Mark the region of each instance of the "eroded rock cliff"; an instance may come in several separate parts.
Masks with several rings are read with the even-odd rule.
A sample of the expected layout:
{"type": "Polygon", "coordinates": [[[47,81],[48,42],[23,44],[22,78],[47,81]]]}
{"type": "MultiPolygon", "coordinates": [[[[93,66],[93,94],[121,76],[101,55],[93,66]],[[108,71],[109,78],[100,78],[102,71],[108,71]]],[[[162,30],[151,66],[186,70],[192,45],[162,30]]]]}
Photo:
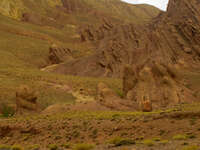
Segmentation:
{"type": "MultiPolygon", "coordinates": [[[[98,76],[117,77],[123,77],[124,81],[124,92],[127,98],[138,102],[138,103],[142,109],[148,101],[150,107],[151,102],[154,109],[155,108],[172,104],[190,102],[195,100],[192,91],[186,88],[182,77],[177,77],[174,72],[178,72],[183,69],[190,70],[195,70],[200,68],[200,41],[200,4],[198,0],[170,0],[167,12],[163,12],[146,25],[137,25],[133,23],[119,25],[107,24],[104,26],[95,30],[91,27],[81,32],[82,41],[89,41],[93,42],[100,41],[98,44],[98,51],[92,56],[96,59],[87,59],[87,64],[95,64],[95,72],[99,72],[98,76]],[[130,70],[124,72],[124,66],[129,65],[130,70]]],[[[91,70],[92,67],[81,67],[81,64],[78,66],[72,64],[71,67],[79,68],[74,75],[78,75],[93,76],[94,74],[91,70]]],[[[76,63],[83,61],[83,59],[79,59],[76,63]]],[[[63,68],[61,74],[64,69],[63,66],[57,66],[63,68]]]]}

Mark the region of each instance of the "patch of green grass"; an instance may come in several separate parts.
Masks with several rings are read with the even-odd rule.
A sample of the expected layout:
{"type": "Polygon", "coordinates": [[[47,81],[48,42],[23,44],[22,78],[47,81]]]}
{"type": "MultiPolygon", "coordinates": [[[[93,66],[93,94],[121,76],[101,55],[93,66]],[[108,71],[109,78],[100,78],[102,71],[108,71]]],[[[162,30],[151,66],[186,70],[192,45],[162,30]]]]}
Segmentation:
{"type": "Polygon", "coordinates": [[[0,145],[0,150],[11,150],[11,146],[7,145],[0,145]]]}
{"type": "Polygon", "coordinates": [[[187,138],[187,136],[182,134],[177,134],[179,135],[174,135],[173,138],[173,140],[186,140],[187,138]]]}
{"type": "Polygon", "coordinates": [[[130,145],[135,144],[135,141],[131,139],[118,137],[116,137],[114,138],[109,140],[108,143],[113,144],[114,144],[114,146],[130,145]]]}
{"type": "Polygon", "coordinates": [[[19,145],[13,145],[11,148],[11,150],[24,150],[23,147],[22,147],[19,145]]]}
{"type": "Polygon", "coordinates": [[[39,150],[40,148],[40,146],[36,144],[35,145],[31,145],[26,148],[25,150],[39,150]]]}
{"type": "Polygon", "coordinates": [[[69,143],[65,143],[67,144],[62,144],[61,146],[67,149],[71,148],[71,144],[69,143]]]}
{"type": "Polygon", "coordinates": [[[147,146],[154,146],[155,144],[154,140],[147,139],[149,140],[143,140],[142,143],[143,144],[147,146]]]}
{"type": "Polygon", "coordinates": [[[162,140],[161,139],[160,137],[156,137],[152,139],[152,140],[157,142],[162,140]]]}
{"type": "Polygon", "coordinates": [[[51,144],[49,145],[48,146],[49,150],[57,150],[58,148],[59,147],[55,144],[51,144]]]}
{"type": "Polygon", "coordinates": [[[74,146],[73,150],[91,150],[95,148],[95,145],[91,144],[81,143],[82,144],[78,144],[74,146]]]}
{"type": "Polygon", "coordinates": [[[125,96],[122,90],[123,89],[114,89],[114,90],[116,93],[120,98],[124,98],[125,96]]]}
{"type": "Polygon", "coordinates": [[[182,150],[199,150],[200,147],[195,145],[191,145],[193,146],[188,146],[183,148],[182,150]]]}
{"type": "Polygon", "coordinates": [[[0,104],[0,108],[2,115],[1,116],[6,118],[11,117],[15,114],[15,111],[13,107],[11,107],[4,103],[2,103],[0,104]]]}
{"type": "Polygon", "coordinates": [[[162,140],[158,143],[165,145],[169,143],[169,140],[162,140]]]}

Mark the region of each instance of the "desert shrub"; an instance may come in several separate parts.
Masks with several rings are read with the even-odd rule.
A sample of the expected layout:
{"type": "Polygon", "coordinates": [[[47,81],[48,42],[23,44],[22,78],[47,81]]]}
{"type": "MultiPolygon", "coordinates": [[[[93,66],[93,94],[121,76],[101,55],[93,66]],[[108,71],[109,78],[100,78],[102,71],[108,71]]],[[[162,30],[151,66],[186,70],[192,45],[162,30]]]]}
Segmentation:
{"type": "Polygon", "coordinates": [[[31,145],[26,148],[26,150],[39,150],[40,148],[40,146],[36,144],[37,145],[31,145]]]}
{"type": "Polygon", "coordinates": [[[199,150],[199,147],[195,145],[191,146],[188,146],[183,148],[182,150],[199,150]]]}
{"type": "Polygon", "coordinates": [[[173,136],[173,139],[176,140],[183,140],[187,139],[187,136],[185,135],[180,134],[173,136]]]}
{"type": "Polygon", "coordinates": [[[169,141],[167,140],[161,140],[160,143],[161,144],[165,145],[169,143],[169,141]]]}
{"type": "Polygon", "coordinates": [[[58,148],[59,147],[55,144],[52,144],[48,145],[48,148],[51,150],[57,150],[58,148]]]}
{"type": "Polygon", "coordinates": [[[153,146],[155,144],[153,140],[145,140],[141,142],[143,143],[143,144],[147,146],[153,146]]]}
{"type": "Polygon", "coordinates": [[[75,145],[73,149],[76,150],[90,150],[94,149],[95,145],[91,144],[87,144],[84,143],[80,144],[75,145]]]}
{"type": "Polygon", "coordinates": [[[192,139],[196,138],[197,137],[193,134],[189,134],[188,136],[187,134],[187,138],[192,139]]]}
{"type": "Polygon", "coordinates": [[[13,145],[11,148],[11,150],[23,150],[23,148],[19,145],[13,145]]]}
{"type": "Polygon", "coordinates": [[[67,149],[71,147],[71,144],[69,143],[65,143],[67,144],[62,144],[61,146],[67,149]]]}
{"type": "Polygon", "coordinates": [[[4,103],[2,104],[0,104],[0,108],[2,115],[2,117],[7,117],[5,118],[9,117],[12,117],[15,113],[15,112],[14,108],[11,107],[4,103]]]}
{"type": "Polygon", "coordinates": [[[156,142],[161,141],[161,138],[157,137],[156,137],[151,140],[156,141],[158,141],[156,142]]]}
{"type": "Polygon", "coordinates": [[[129,145],[135,144],[135,141],[131,139],[118,137],[116,137],[110,140],[109,141],[110,144],[114,144],[116,146],[129,145]]]}
{"type": "Polygon", "coordinates": [[[119,89],[116,89],[114,90],[115,92],[120,98],[124,98],[125,96],[123,91],[119,89]]]}
{"type": "Polygon", "coordinates": [[[11,150],[11,146],[7,145],[0,145],[0,150],[11,150]]]}

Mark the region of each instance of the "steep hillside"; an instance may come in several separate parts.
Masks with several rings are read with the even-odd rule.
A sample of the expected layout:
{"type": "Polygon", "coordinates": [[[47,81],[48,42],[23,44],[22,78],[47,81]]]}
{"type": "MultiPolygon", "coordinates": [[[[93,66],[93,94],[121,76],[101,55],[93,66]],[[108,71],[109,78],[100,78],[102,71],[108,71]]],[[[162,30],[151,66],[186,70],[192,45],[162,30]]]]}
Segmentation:
{"type": "Polygon", "coordinates": [[[102,18],[110,19],[114,22],[119,22],[117,23],[126,22],[130,22],[130,20],[134,20],[135,23],[142,23],[158,15],[159,10],[153,7],[145,5],[135,6],[124,3],[119,0],[102,0],[98,1],[88,0],[40,0],[33,1],[31,0],[25,1],[27,0],[12,0],[8,1],[4,0],[0,2],[0,13],[7,16],[20,20],[28,21],[33,23],[51,26],[60,25],[60,27],[65,26],[65,23],[78,24],[97,24],[101,23],[102,18]]]}
{"type": "Polygon", "coordinates": [[[200,4],[199,0],[170,0],[167,12],[161,12],[156,8],[145,5],[130,5],[117,0],[0,0],[0,125],[0,149],[12,150],[16,149],[39,150],[53,149],[94,150],[136,150],[198,150],[200,146],[200,66],[200,4]]]}
{"type": "MultiPolygon", "coordinates": [[[[106,39],[99,44],[98,52],[95,57],[100,57],[95,60],[97,65],[104,67],[104,71],[101,75],[105,74],[107,76],[120,76],[120,72],[122,72],[122,67],[118,67],[127,64],[131,64],[144,63],[148,58],[174,64],[181,64],[189,67],[190,66],[194,67],[199,64],[199,18],[198,20],[199,14],[199,3],[195,1],[190,3],[186,1],[180,2],[170,1],[167,13],[162,13],[150,23],[148,25],[140,26],[134,24],[118,25],[108,25],[108,28],[102,39],[106,39]],[[108,34],[105,36],[106,32],[108,34]],[[140,59],[142,56],[142,60],[140,59]],[[180,10],[178,9],[183,8],[180,10]]],[[[92,28],[88,28],[87,33],[83,34],[84,39],[92,41],[101,34],[101,28],[97,30],[93,30],[92,28]]],[[[78,71],[82,72],[81,70],[78,71]]]]}
{"type": "MultiPolygon", "coordinates": [[[[199,8],[200,4],[197,0],[190,1],[186,0],[180,1],[176,0],[176,1],[171,0],[169,3],[168,9],[166,13],[161,13],[158,17],[154,18],[152,22],[147,25],[139,26],[134,24],[120,25],[114,25],[108,29],[110,31],[105,33],[98,46],[98,51],[92,56],[59,65],[54,68],[54,72],[76,75],[87,76],[98,76],[119,77],[123,77],[124,83],[124,94],[131,99],[141,105],[144,101],[148,101],[153,104],[153,108],[157,108],[162,106],[173,105],[179,103],[192,102],[199,99],[195,98],[196,92],[187,87],[189,81],[184,78],[191,72],[197,72],[200,68],[200,24],[199,20],[200,12],[199,8]]],[[[88,29],[87,40],[92,41],[96,41],[93,37],[98,34],[88,29]]]]}
{"type": "Polygon", "coordinates": [[[160,11],[156,8],[144,5],[142,6],[134,6],[111,0],[107,1],[102,0],[98,1],[62,0],[64,1],[56,0],[1,0],[0,3],[0,29],[0,57],[0,79],[1,83],[0,88],[0,103],[6,103],[11,104],[15,103],[15,92],[18,86],[22,84],[26,84],[35,89],[40,89],[38,93],[39,97],[39,102],[43,108],[55,103],[73,103],[75,99],[71,92],[67,92],[56,88],[58,86],[65,87],[66,85],[71,88],[66,88],[68,89],[79,90],[79,88],[87,89],[92,96],[96,93],[95,88],[99,81],[103,81],[107,83],[116,90],[121,90],[121,80],[117,79],[108,79],[102,78],[100,79],[75,77],[43,72],[40,69],[52,64],[49,49],[52,44],[53,43],[64,49],[70,50],[73,59],[89,56],[95,52],[96,44],[89,42],[81,42],[82,30],[84,31],[86,26],[93,26],[94,28],[98,28],[98,26],[103,26],[109,21],[113,24],[122,24],[131,20],[135,20],[135,23],[143,23],[156,16],[160,11]],[[142,13],[144,17],[137,17],[142,13]],[[130,11],[134,15],[128,15],[130,11]],[[123,17],[125,12],[126,17],[123,17]]]}

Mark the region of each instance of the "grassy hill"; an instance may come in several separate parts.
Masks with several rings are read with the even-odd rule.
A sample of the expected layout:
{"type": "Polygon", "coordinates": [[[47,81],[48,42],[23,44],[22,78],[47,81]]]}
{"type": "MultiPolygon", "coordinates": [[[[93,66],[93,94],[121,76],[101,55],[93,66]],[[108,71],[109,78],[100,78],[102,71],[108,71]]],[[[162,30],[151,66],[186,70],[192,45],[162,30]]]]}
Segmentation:
{"type": "Polygon", "coordinates": [[[53,103],[72,102],[76,99],[72,95],[64,91],[55,89],[54,85],[68,85],[73,88],[81,87],[90,90],[95,94],[96,84],[101,81],[104,81],[113,88],[119,91],[121,88],[121,80],[117,79],[106,79],[102,78],[98,79],[94,78],[85,78],[59,75],[57,74],[40,72],[40,68],[46,66],[48,57],[49,47],[52,42],[62,46],[72,49],[75,57],[81,57],[94,51],[94,46],[90,43],[87,42],[83,43],[79,42],[80,35],[78,31],[80,27],[86,24],[100,25],[105,18],[115,23],[121,24],[126,22],[145,23],[160,12],[159,10],[153,7],[145,5],[137,6],[130,5],[117,0],[54,0],[1,0],[0,3],[0,28],[0,82],[0,103],[15,103],[15,92],[17,87],[22,84],[27,84],[38,90],[39,96],[39,102],[43,108],[53,103]],[[23,18],[24,14],[28,14],[28,18],[23,18]]]}
{"type": "MultiPolygon", "coordinates": [[[[98,82],[104,82],[120,96],[123,96],[122,87],[122,80],[118,78],[88,77],[84,77],[65,75],[41,71],[41,68],[48,66],[49,48],[53,42],[62,47],[71,49],[74,58],[78,59],[95,53],[98,42],[94,41],[89,41],[81,42],[79,30],[83,27],[88,26],[93,26],[94,30],[103,24],[103,20],[110,22],[116,26],[130,23],[135,24],[145,24],[160,13],[159,9],[146,5],[130,5],[117,0],[0,0],[0,106],[13,106],[16,102],[15,100],[17,88],[21,85],[25,84],[36,90],[39,104],[43,109],[53,104],[74,104],[77,98],[74,92],[84,91],[86,97],[91,97],[95,99],[97,86],[98,82]]],[[[137,112],[107,111],[98,112],[86,111],[71,111],[49,115],[44,113],[28,116],[16,116],[9,118],[5,118],[7,114],[0,115],[0,149],[7,145],[20,144],[24,147],[31,146],[26,149],[35,149],[39,148],[43,149],[55,147],[68,147],[77,150],[85,146],[90,148],[90,143],[95,144],[97,149],[108,149],[108,146],[113,145],[115,150],[115,146],[125,145],[124,150],[128,148],[133,149],[142,148],[147,149],[152,148],[156,150],[165,149],[180,149],[187,150],[192,149],[196,150],[199,148],[200,132],[199,125],[200,121],[200,106],[197,102],[189,105],[185,104],[178,105],[173,108],[168,108],[151,112],[137,112]],[[76,143],[87,143],[81,145],[76,143]],[[135,145],[125,146],[135,143],[135,145]]],[[[187,71],[183,69],[181,73],[184,77],[187,88],[193,91],[195,97],[200,98],[200,71],[187,71]]],[[[86,107],[85,103],[81,103],[81,106],[86,107]]],[[[118,48],[124,52],[119,45],[118,48]]],[[[156,38],[151,40],[157,41],[156,38]]],[[[165,31],[161,30],[162,34],[165,31]]],[[[121,149],[117,147],[116,150],[121,149]]]]}
{"type": "MultiPolygon", "coordinates": [[[[85,23],[89,24],[94,23],[99,23],[102,17],[109,18],[117,22],[129,22],[142,23],[145,21],[147,21],[153,17],[157,16],[160,11],[154,7],[146,5],[142,5],[136,6],[121,2],[120,0],[75,0],[36,0],[35,1],[31,0],[2,0],[0,3],[0,13],[4,15],[18,20],[22,19],[24,13],[31,13],[40,17],[47,21],[50,18],[52,22],[60,24],[68,23],[70,22],[74,24],[80,24],[85,23]]],[[[45,24],[45,21],[42,22],[45,24]]]]}

